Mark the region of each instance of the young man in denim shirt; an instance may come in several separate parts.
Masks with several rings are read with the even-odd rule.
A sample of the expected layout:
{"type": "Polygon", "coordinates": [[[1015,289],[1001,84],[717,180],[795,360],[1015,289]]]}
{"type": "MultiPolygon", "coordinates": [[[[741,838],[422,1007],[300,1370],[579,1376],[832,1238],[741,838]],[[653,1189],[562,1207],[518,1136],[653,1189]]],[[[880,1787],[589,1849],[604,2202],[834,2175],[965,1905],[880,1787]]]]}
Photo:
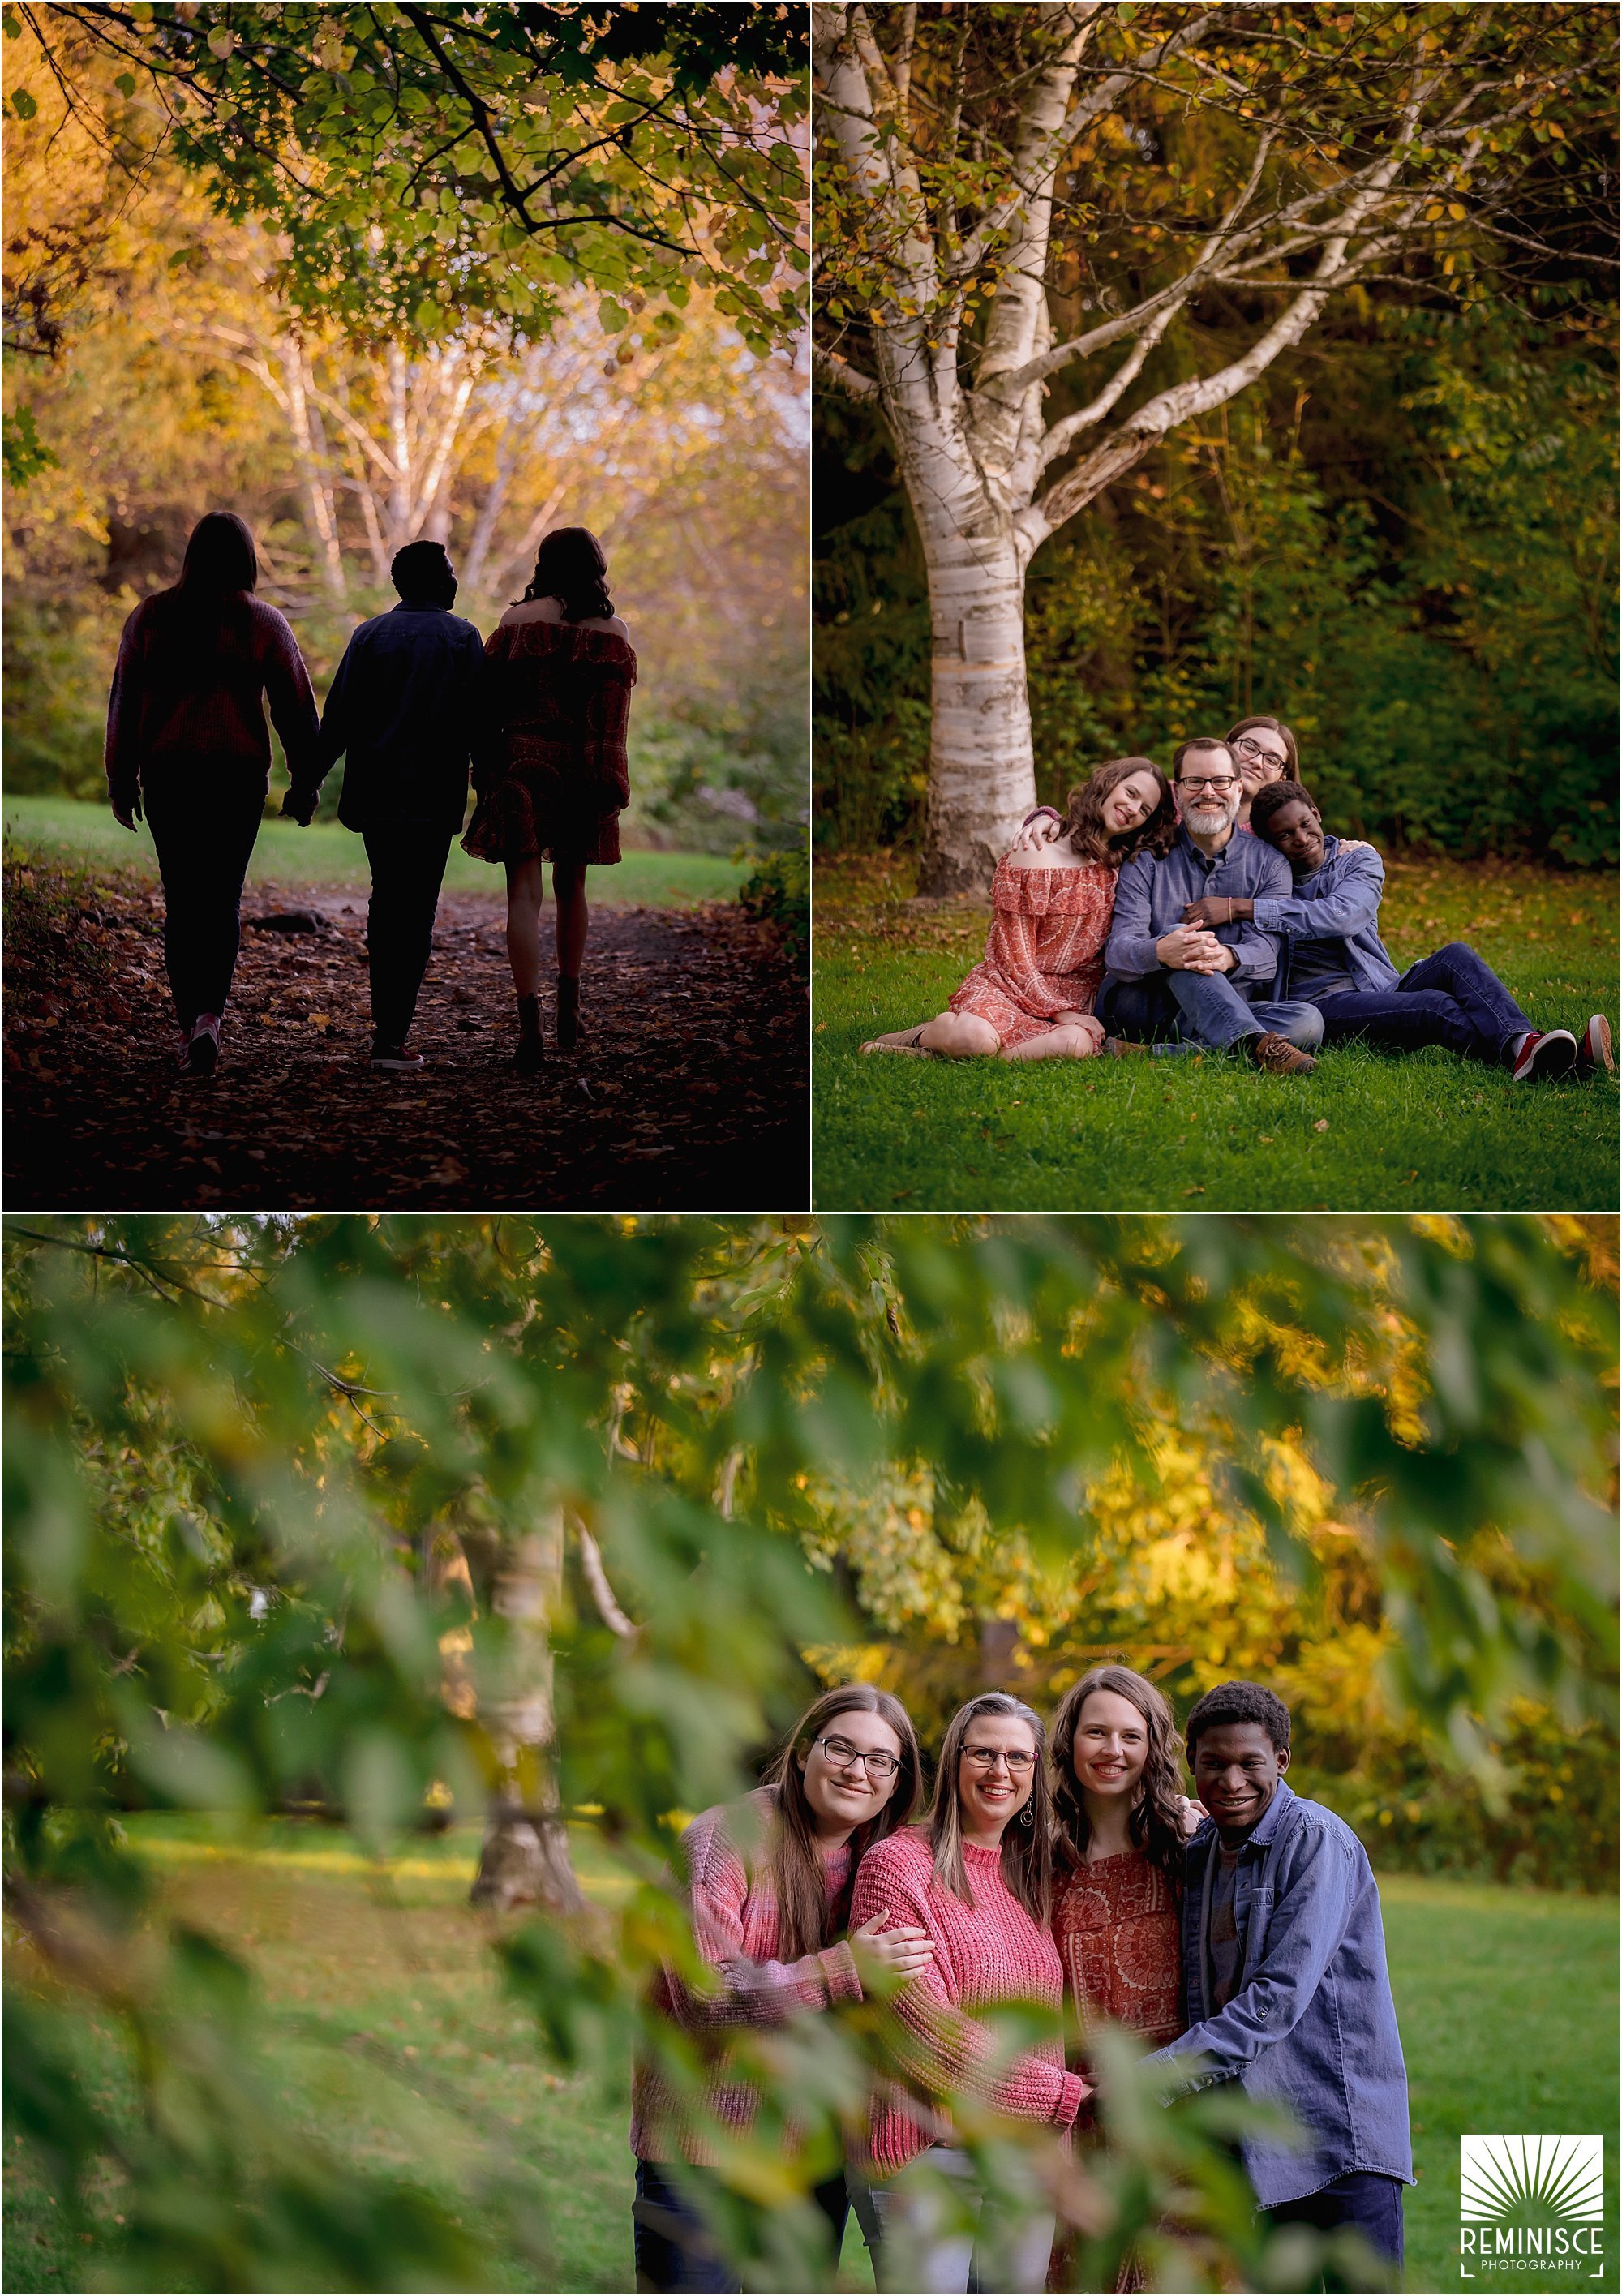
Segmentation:
{"type": "Polygon", "coordinates": [[[1281,955],[1274,996],[1309,999],[1323,1014],[1326,1043],[1356,1037],[1393,1051],[1438,1044],[1485,1063],[1507,1067],[1517,1082],[1612,1070],[1610,1027],[1602,1014],[1592,1015],[1579,1038],[1565,1029],[1538,1030],[1480,955],[1465,943],[1452,941],[1399,974],[1378,933],[1384,868],[1372,846],[1327,835],[1315,803],[1299,782],[1285,779],[1264,786],[1252,800],[1251,823],[1257,837],[1289,862],[1294,882],[1288,896],[1192,901],[1184,913],[1185,923],[1208,928],[1218,916],[1234,923],[1249,918],[1278,939],[1281,955]]]}
{"type": "Polygon", "coordinates": [[[1210,1816],[1188,1845],[1183,1921],[1188,2030],[1147,2061],[1169,2074],[1190,2058],[1203,2067],[1192,2087],[1235,2079],[1250,2098],[1285,2109],[1298,2126],[1295,2148],[1245,2137],[1242,2159],[1261,2209],[1274,2223],[1304,2222],[1324,2231],[1352,2225],[1378,2253],[1400,2267],[1403,2250],[1402,2185],[1413,2182],[1405,2068],[1387,1968],[1378,1892],[1364,1848],[1340,1818],[1287,1786],[1291,1719],[1282,1702],[1261,1685],[1239,1681],[1209,1691],[1189,1713],[1185,1734],[1196,1793],[1210,1816]]]}

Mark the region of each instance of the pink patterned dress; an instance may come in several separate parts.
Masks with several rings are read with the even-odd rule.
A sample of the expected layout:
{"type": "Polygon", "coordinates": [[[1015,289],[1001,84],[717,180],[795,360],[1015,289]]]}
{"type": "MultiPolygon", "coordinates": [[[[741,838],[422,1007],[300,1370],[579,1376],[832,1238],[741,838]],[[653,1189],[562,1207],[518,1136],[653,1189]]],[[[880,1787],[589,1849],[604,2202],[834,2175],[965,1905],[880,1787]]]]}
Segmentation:
{"type": "Polygon", "coordinates": [[[984,1019],[996,1030],[1002,1046],[1014,1046],[1051,1029],[1061,1012],[1091,1012],[1104,972],[1103,951],[1111,922],[1117,872],[1102,863],[1066,869],[1014,867],[1005,857],[998,863],[992,887],[993,914],[985,956],[950,998],[950,1010],[984,1019]]]}

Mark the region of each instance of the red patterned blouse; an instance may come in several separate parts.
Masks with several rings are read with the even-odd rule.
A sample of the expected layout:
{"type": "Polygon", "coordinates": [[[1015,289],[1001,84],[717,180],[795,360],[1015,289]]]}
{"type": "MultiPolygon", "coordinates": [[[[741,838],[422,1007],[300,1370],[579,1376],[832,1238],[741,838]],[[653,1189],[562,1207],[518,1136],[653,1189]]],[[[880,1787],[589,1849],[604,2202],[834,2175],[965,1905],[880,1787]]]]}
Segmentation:
{"type": "Polygon", "coordinates": [[[985,1019],[995,1029],[1004,1047],[1016,1045],[1051,1028],[1061,1012],[1092,1010],[1104,972],[1103,950],[1110,929],[1117,872],[1102,863],[1066,869],[1017,868],[1005,858],[998,863],[992,888],[994,909],[985,957],[951,996],[950,1009],[985,1019]]]}
{"type": "Polygon", "coordinates": [[[1163,1870],[1135,1849],[1063,1872],[1055,1884],[1052,1931],[1064,1965],[1067,2006],[1084,2039],[1093,2021],[1104,2017],[1140,2035],[1148,2046],[1156,2048],[1185,2030],[1181,2007],[1180,1913],[1176,1896],[1163,1870]]]}

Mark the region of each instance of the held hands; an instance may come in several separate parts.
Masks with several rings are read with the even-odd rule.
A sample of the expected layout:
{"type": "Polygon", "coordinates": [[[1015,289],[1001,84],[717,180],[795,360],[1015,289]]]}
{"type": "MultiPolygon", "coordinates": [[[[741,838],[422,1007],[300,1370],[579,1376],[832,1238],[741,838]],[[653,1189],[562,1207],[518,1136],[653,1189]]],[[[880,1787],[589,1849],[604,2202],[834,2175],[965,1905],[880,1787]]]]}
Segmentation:
{"type": "Polygon", "coordinates": [[[1191,924],[1184,924],[1159,939],[1156,945],[1158,961],[1168,970],[1184,970],[1208,974],[1228,971],[1236,961],[1232,951],[1224,947],[1209,931],[1191,924]]]}
{"type": "Polygon", "coordinates": [[[281,817],[296,819],[301,826],[308,826],[315,812],[318,800],[315,795],[310,792],[296,792],[291,788],[283,797],[280,808],[281,817]]]}
{"type": "Polygon", "coordinates": [[[907,1980],[923,1975],[932,1964],[935,1951],[925,1929],[900,1926],[881,1934],[889,1914],[879,1914],[861,1928],[851,1932],[850,1943],[877,1961],[885,1973],[907,1980]]]}

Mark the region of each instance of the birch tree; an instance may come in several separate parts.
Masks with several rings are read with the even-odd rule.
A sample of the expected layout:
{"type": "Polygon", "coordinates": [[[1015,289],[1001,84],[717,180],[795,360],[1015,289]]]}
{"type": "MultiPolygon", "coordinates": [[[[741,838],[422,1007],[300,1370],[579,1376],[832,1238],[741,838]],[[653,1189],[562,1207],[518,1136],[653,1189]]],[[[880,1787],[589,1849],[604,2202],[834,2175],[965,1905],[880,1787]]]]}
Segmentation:
{"type": "Polygon", "coordinates": [[[1603,195],[1581,140],[1603,121],[1613,23],[1582,6],[1102,6],[1094,0],[1036,0],[1029,6],[894,5],[823,0],[812,10],[817,116],[818,364],[823,381],[880,411],[891,438],[929,570],[932,654],[930,778],[921,890],[937,894],[982,886],[1036,795],[1022,633],[1025,578],[1035,552],[1174,432],[1240,396],[1351,296],[1467,302],[1536,280],[1579,292],[1587,256],[1572,243],[1603,195]]]}

